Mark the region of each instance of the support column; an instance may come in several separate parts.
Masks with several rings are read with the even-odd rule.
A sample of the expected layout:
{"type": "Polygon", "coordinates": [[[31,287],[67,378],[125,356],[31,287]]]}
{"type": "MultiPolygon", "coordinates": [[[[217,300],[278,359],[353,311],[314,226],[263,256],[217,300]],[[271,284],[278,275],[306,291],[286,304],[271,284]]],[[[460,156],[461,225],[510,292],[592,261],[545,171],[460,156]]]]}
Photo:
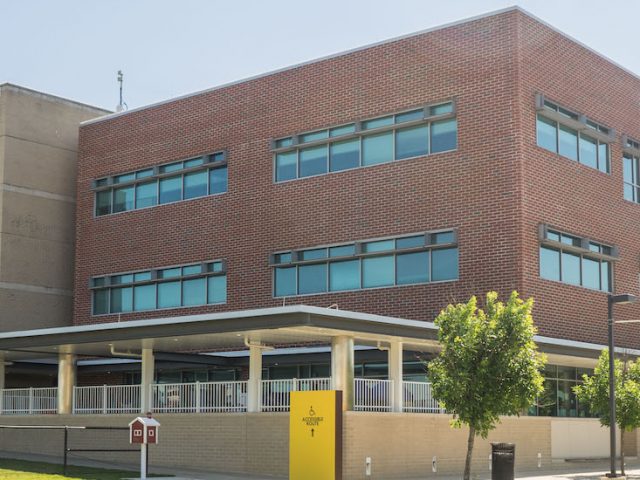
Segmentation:
{"type": "Polygon", "coordinates": [[[333,389],[342,391],[343,403],[342,410],[353,410],[354,402],[354,341],[352,337],[344,336],[337,336],[332,338],[331,355],[331,370],[333,389]]]}
{"type": "Polygon", "coordinates": [[[249,364],[249,378],[247,388],[247,412],[261,412],[262,384],[262,346],[250,345],[249,348],[250,353],[249,364]]]}
{"type": "MultiPolygon", "coordinates": [[[[0,392],[5,388],[5,358],[4,353],[0,353],[0,392]]],[[[0,393],[0,402],[2,397],[0,393]]]]}
{"type": "Polygon", "coordinates": [[[0,414],[3,414],[4,410],[4,393],[3,393],[5,386],[5,360],[4,353],[0,353],[0,414]]]}
{"type": "Polygon", "coordinates": [[[59,353],[58,374],[58,387],[57,391],[58,405],[58,414],[71,414],[73,411],[73,395],[74,387],[76,384],[76,356],[69,353],[59,353]]]}
{"type": "Polygon", "coordinates": [[[392,384],[392,411],[397,412],[403,412],[403,394],[404,390],[403,385],[403,346],[402,342],[395,341],[391,341],[388,353],[388,376],[392,384]]]}
{"type": "Polygon", "coordinates": [[[154,380],[154,356],[152,348],[143,348],[142,351],[141,380],[141,389],[140,393],[141,413],[143,414],[152,411],[152,387],[154,380]]]}

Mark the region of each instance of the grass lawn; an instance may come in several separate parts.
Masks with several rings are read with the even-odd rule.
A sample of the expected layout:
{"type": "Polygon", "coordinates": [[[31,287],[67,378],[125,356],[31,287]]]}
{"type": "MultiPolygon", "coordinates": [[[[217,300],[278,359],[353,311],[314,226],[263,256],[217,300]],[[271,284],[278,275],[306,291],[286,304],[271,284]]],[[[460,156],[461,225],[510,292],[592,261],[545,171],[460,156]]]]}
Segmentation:
{"type": "Polygon", "coordinates": [[[139,472],[108,470],[85,467],[69,466],[67,470],[67,476],[62,475],[62,465],[56,465],[52,464],[0,458],[0,480],[119,480],[123,478],[139,477],[139,472]]]}

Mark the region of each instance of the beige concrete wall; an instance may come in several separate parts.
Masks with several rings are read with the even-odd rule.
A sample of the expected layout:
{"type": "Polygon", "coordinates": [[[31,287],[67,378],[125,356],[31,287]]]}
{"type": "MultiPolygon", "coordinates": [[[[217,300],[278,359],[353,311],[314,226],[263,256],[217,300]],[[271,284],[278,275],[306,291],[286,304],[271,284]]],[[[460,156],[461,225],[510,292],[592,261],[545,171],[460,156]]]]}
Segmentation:
{"type": "MultiPolygon", "coordinates": [[[[574,458],[607,457],[610,451],[610,438],[609,429],[602,427],[598,419],[559,418],[551,420],[552,457],[568,459],[574,458]]],[[[617,442],[617,450],[619,453],[620,441],[620,433],[618,429],[617,442]]]]}
{"type": "Polygon", "coordinates": [[[70,325],[72,321],[71,293],[73,288],[73,264],[74,260],[76,164],[79,122],[107,113],[98,109],[60,98],[6,84],[0,86],[0,331],[70,325]]]}
{"type": "Polygon", "coordinates": [[[72,308],[73,297],[68,294],[45,289],[34,292],[30,291],[18,290],[24,286],[13,286],[13,288],[0,288],[0,330],[13,331],[37,328],[41,327],[44,321],[42,312],[46,312],[47,326],[67,326],[67,317],[72,308]]]}

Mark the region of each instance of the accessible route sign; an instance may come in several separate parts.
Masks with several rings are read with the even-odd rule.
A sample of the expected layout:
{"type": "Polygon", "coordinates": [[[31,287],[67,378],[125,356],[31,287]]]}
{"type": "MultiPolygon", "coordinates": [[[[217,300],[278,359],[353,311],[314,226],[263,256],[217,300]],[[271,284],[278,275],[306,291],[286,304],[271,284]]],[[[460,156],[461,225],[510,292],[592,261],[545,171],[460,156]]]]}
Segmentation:
{"type": "Polygon", "coordinates": [[[290,396],[290,480],[341,480],[342,476],[342,391],[291,391],[290,396]]]}

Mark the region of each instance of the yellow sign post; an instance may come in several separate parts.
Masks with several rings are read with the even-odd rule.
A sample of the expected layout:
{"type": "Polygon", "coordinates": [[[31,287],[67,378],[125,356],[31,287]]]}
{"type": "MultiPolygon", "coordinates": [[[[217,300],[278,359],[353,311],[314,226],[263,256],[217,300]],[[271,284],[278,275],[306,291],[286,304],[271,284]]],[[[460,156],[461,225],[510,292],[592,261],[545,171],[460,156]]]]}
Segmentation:
{"type": "Polygon", "coordinates": [[[342,391],[292,391],[290,399],[290,480],[341,480],[342,476],[342,391]]]}

